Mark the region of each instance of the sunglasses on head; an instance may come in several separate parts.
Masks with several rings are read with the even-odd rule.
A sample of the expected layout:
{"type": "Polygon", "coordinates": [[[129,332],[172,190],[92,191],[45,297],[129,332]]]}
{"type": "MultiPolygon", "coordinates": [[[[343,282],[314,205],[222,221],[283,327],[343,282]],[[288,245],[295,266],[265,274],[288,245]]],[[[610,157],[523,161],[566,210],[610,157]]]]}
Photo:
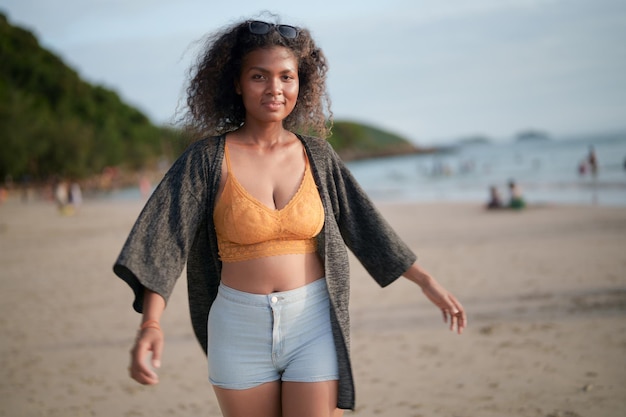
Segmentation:
{"type": "Polygon", "coordinates": [[[284,37],[290,39],[295,39],[298,35],[299,29],[293,26],[281,24],[277,25],[261,21],[248,21],[248,26],[250,33],[257,35],[266,35],[274,28],[284,37]]]}

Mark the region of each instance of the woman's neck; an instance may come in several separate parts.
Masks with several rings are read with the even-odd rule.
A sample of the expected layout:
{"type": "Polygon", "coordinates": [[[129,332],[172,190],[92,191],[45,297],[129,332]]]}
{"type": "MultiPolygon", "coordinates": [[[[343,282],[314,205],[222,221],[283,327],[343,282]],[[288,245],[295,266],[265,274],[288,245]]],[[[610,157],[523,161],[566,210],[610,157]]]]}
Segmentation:
{"type": "Polygon", "coordinates": [[[231,133],[231,139],[236,142],[252,146],[256,146],[262,148],[272,148],[278,145],[293,141],[294,135],[283,127],[281,123],[275,123],[266,125],[250,124],[245,123],[241,128],[231,133]]]}

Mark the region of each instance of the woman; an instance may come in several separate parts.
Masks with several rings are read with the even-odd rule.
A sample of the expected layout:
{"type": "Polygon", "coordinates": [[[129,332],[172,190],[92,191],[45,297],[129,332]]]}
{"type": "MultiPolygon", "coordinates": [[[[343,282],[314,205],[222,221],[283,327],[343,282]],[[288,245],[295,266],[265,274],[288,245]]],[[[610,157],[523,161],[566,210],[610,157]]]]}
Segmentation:
{"type": "Polygon", "coordinates": [[[348,295],[349,283],[347,245],[382,287],[389,284],[402,275],[418,284],[426,295],[442,311],[445,320],[460,333],[467,324],[462,304],[416,263],[416,257],[387,224],[326,141],[295,132],[328,134],[324,112],[329,102],[325,88],[326,60],[306,29],[257,21],[244,21],[215,34],[195,68],[188,91],[189,123],[207,137],[192,144],[170,169],[141,212],[114,267],[114,272],[128,283],[135,292],[134,309],[144,315],[131,357],[130,376],[142,384],[156,384],[159,378],[145,363],[151,352],[153,368],[159,368],[164,336],[158,324],[176,280],[186,264],[193,329],[209,360],[209,376],[224,416],[342,416],[342,409],[354,409],[354,390],[349,353],[348,295]]]}

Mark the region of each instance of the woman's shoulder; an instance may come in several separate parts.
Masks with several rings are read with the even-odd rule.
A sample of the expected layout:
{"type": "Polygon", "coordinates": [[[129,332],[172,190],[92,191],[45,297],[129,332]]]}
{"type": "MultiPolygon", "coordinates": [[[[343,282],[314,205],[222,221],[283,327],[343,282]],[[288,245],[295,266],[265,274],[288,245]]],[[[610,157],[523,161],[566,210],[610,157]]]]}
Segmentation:
{"type": "Polygon", "coordinates": [[[303,135],[297,135],[300,139],[313,156],[314,157],[326,157],[333,156],[334,152],[332,147],[328,141],[320,137],[303,135]]]}
{"type": "Polygon", "coordinates": [[[183,175],[187,176],[193,174],[199,179],[208,173],[219,155],[220,145],[220,136],[215,136],[197,140],[189,144],[181,154],[177,158],[168,171],[168,175],[183,175]]]}
{"type": "Polygon", "coordinates": [[[314,145],[319,146],[324,146],[328,144],[328,141],[324,139],[317,136],[316,136],[297,134],[297,135],[303,142],[314,145]]]}
{"type": "Polygon", "coordinates": [[[218,154],[223,136],[214,136],[212,137],[207,137],[193,141],[187,146],[180,156],[180,159],[185,160],[194,160],[198,162],[203,161],[210,161],[218,154]]]}
{"type": "Polygon", "coordinates": [[[206,137],[194,141],[187,147],[187,151],[194,151],[201,150],[199,151],[205,150],[211,152],[215,152],[219,147],[222,139],[223,141],[224,135],[215,136],[206,137]]]}

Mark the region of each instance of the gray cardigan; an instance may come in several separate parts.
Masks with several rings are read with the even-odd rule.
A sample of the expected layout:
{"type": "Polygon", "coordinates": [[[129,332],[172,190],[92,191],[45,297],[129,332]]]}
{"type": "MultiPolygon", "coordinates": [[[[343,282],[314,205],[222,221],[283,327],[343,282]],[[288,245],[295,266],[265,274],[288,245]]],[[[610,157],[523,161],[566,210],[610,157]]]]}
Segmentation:
{"type": "MultiPolygon", "coordinates": [[[[195,142],[174,163],[142,210],[113,268],[115,274],[128,283],[135,295],[133,307],[138,313],[142,311],[144,287],[160,294],[167,301],[186,264],[189,304],[192,324],[196,337],[206,354],[207,348],[207,322],[209,310],[216,295],[220,279],[221,263],[218,257],[217,241],[213,223],[213,210],[219,185],[224,151],[225,136],[219,136],[195,142]]],[[[299,136],[306,150],[325,211],[325,224],[317,238],[319,255],[324,260],[325,272],[331,303],[331,322],[337,353],[340,377],[339,381],[338,408],[355,409],[354,385],[349,352],[349,263],[346,244],[372,277],[383,287],[391,283],[405,272],[417,258],[382,217],[327,141],[313,137],[299,136]]]]}

